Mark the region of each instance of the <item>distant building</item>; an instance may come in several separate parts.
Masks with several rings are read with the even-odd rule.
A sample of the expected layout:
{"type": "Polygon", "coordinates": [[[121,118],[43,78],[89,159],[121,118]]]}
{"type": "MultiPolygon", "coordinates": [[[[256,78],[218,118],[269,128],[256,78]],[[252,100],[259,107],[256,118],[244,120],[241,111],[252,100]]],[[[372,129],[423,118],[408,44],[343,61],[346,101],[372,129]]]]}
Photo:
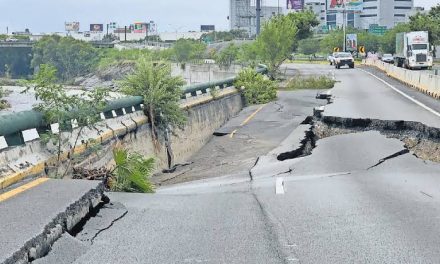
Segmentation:
{"type": "MultiPolygon", "coordinates": [[[[418,12],[425,12],[419,8],[414,8],[413,5],[414,0],[363,0],[362,8],[358,11],[347,11],[346,16],[346,25],[357,28],[364,29],[369,29],[372,27],[380,27],[393,28],[396,24],[408,21],[410,16],[415,14],[418,12]]],[[[342,27],[345,20],[342,10],[338,10],[332,9],[330,3],[334,0],[303,0],[303,10],[312,10],[316,15],[320,23],[320,28],[333,29],[342,27]]]]}
{"type": "MultiPolygon", "coordinates": [[[[230,10],[229,15],[230,29],[232,30],[239,29],[246,30],[249,34],[250,37],[256,34],[256,0],[230,0],[230,10]]],[[[266,6],[262,5],[261,8],[261,24],[278,14],[283,13],[282,7],[272,6],[266,6]]]]}
{"type": "Polygon", "coordinates": [[[419,13],[424,14],[428,14],[429,12],[430,11],[426,10],[422,7],[414,7],[407,13],[406,14],[405,22],[409,22],[410,21],[410,17],[415,15],[419,13]]]}
{"type": "Polygon", "coordinates": [[[375,1],[364,1],[362,13],[359,16],[360,20],[357,27],[364,29],[368,29],[371,24],[376,24],[380,26],[385,26],[388,28],[393,28],[396,24],[400,23],[405,22],[407,18],[407,14],[411,12],[414,6],[414,0],[396,0],[392,1],[388,0],[379,0],[375,1]]]}

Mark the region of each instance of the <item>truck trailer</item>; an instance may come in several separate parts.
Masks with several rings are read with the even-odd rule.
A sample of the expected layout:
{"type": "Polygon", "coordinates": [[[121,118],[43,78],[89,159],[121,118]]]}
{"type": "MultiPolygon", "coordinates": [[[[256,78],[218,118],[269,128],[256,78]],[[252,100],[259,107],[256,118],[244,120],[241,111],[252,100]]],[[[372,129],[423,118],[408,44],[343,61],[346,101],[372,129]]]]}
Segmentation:
{"type": "Polygon", "coordinates": [[[428,32],[424,31],[416,31],[418,32],[398,33],[396,35],[396,50],[394,58],[394,62],[396,66],[405,68],[410,69],[427,69],[432,67],[433,63],[433,58],[431,52],[429,41],[429,36],[428,32]]]}

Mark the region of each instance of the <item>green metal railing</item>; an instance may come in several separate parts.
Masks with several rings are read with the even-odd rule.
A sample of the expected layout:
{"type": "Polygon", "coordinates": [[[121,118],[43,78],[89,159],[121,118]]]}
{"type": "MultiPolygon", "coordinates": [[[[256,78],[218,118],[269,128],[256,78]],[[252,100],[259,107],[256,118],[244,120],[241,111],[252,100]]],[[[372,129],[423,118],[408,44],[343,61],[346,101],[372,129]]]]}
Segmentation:
{"type": "MultiPolygon", "coordinates": [[[[4,136],[8,146],[15,146],[24,144],[25,142],[22,135],[22,131],[31,129],[35,129],[39,132],[48,131],[50,124],[45,124],[43,116],[39,111],[31,110],[1,115],[0,116],[0,136],[4,136]]],[[[110,101],[104,109],[103,114],[106,119],[115,117],[141,110],[143,101],[142,97],[138,96],[129,96],[110,101]]],[[[182,88],[182,98],[187,98],[187,94],[191,94],[191,96],[198,96],[197,92],[199,91],[203,94],[207,93],[207,90],[217,87],[221,89],[232,86],[237,77],[233,77],[222,80],[200,84],[186,86],[182,88]]],[[[259,65],[257,72],[261,74],[267,73],[267,67],[263,65],[259,65]]]]}

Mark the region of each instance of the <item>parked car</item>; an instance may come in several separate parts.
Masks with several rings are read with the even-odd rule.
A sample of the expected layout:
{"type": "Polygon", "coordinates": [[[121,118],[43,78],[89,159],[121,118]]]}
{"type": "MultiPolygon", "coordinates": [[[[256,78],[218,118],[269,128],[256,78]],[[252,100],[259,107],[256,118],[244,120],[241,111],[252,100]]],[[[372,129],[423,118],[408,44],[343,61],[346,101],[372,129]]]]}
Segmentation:
{"type": "Polygon", "coordinates": [[[339,52],[335,52],[331,54],[330,54],[327,59],[328,62],[329,60],[330,65],[334,65],[334,63],[335,55],[339,52]]]}
{"type": "Polygon", "coordinates": [[[383,62],[388,63],[394,64],[394,58],[392,54],[384,54],[381,59],[383,62]]]}
{"type": "Polygon", "coordinates": [[[334,64],[336,69],[340,69],[340,67],[345,66],[349,66],[349,68],[354,68],[354,59],[351,53],[347,52],[340,52],[336,54],[335,55],[334,60],[334,64]]]}

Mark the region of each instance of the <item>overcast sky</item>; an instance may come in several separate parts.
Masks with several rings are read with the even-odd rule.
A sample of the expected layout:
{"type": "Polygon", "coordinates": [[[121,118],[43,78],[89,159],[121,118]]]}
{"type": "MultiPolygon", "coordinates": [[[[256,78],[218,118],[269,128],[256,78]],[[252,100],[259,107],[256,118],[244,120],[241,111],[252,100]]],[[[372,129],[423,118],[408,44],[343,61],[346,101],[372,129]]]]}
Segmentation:
{"type": "MultiPolygon", "coordinates": [[[[33,32],[47,32],[64,31],[64,21],[79,21],[81,25],[81,31],[87,31],[89,23],[100,23],[104,24],[113,21],[122,26],[131,24],[136,21],[140,22],[153,20],[157,23],[159,31],[180,31],[199,30],[200,24],[214,24],[218,30],[227,30],[228,26],[229,0],[0,0],[0,33],[5,33],[8,26],[10,31],[22,31],[27,27],[33,32]]],[[[440,2],[440,0],[415,0],[415,5],[428,8],[440,2]]],[[[278,5],[277,0],[262,0],[267,5],[278,5]]],[[[286,0],[279,0],[281,6],[286,0]]]]}

